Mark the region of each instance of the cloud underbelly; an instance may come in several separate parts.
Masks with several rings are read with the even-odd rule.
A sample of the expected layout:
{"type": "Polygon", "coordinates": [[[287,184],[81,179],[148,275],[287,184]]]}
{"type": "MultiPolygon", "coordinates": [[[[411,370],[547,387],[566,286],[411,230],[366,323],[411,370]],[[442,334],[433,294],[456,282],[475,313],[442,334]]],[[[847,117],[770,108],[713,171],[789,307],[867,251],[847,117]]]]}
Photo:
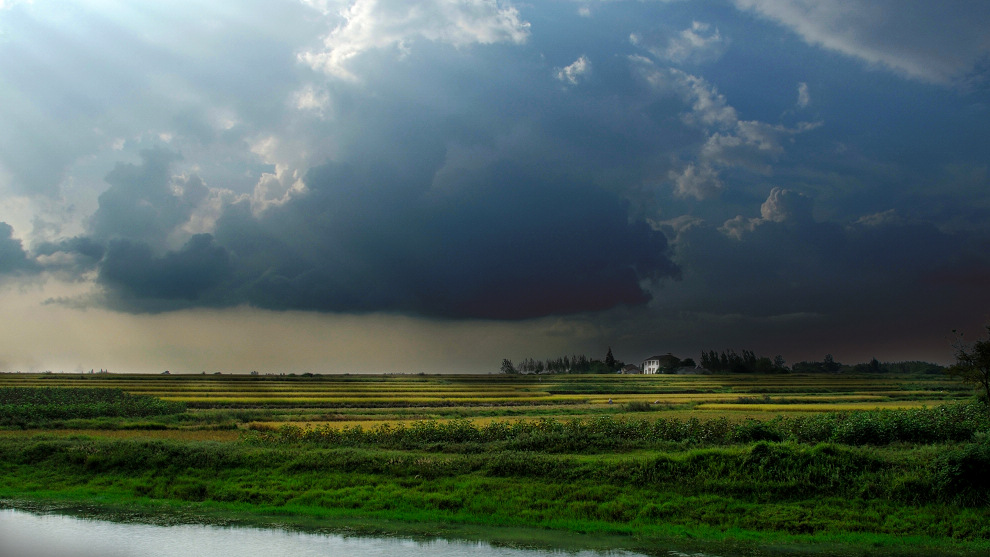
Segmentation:
{"type": "Polygon", "coordinates": [[[196,235],[183,248],[152,257],[150,249],[137,242],[113,243],[101,263],[99,276],[113,306],[128,311],[159,311],[182,307],[248,304],[263,308],[345,312],[394,312],[453,318],[516,319],[602,310],[621,305],[643,305],[651,299],[641,282],[676,276],[679,269],[671,262],[666,237],[643,222],[631,221],[626,206],[617,195],[566,177],[543,176],[531,169],[495,164],[466,177],[460,189],[440,192],[420,183],[415,176],[405,176],[377,166],[326,165],[309,172],[306,193],[258,215],[245,203],[228,205],[211,235],[196,235]]]}

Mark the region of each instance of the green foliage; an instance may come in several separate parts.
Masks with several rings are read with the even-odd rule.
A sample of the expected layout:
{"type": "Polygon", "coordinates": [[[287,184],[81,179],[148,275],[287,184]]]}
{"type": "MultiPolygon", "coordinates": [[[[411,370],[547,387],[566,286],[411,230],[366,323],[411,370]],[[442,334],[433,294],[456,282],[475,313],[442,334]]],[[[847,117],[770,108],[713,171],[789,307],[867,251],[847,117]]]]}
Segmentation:
{"type": "Polygon", "coordinates": [[[796,373],[836,373],[843,369],[843,365],[835,360],[831,354],[826,354],[821,362],[809,362],[805,361],[796,363],[792,367],[792,371],[796,373]]]}
{"type": "Polygon", "coordinates": [[[80,419],[108,417],[146,417],[181,413],[186,410],[183,403],[165,401],[151,396],[129,394],[119,389],[43,387],[0,387],[0,425],[15,425],[23,427],[30,425],[41,425],[56,420],[80,419]]]}
{"type": "Polygon", "coordinates": [[[883,362],[882,365],[883,370],[889,373],[893,373],[905,375],[914,374],[920,374],[935,375],[945,372],[945,367],[934,363],[922,361],[904,361],[902,362],[883,362]]]}
{"type": "Polygon", "coordinates": [[[748,420],[735,425],[723,418],[708,420],[693,418],[686,420],[664,418],[627,420],[604,416],[589,420],[560,420],[545,418],[533,421],[502,422],[497,420],[481,426],[464,419],[448,421],[416,421],[410,426],[385,424],[366,430],[360,427],[337,428],[326,426],[311,428],[284,426],[274,430],[261,429],[253,440],[262,444],[313,443],[325,446],[400,449],[424,449],[454,452],[463,452],[465,445],[473,444],[475,451],[504,449],[547,452],[602,452],[606,451],[662,448],[668,444],[713,445],[760,441],[790,441],[804,443],[830,442],[851,445],[887,445],[900,442],[911,443],[959,442],[971,439],[976,433],[990,431],[990,421],[981,409],[972,405],[946,405],[933,408],[847,412],[794,417],[779,417],[769,421],[748,420]]]}
{"type": "Polygon", "coordinates": [[[700,359],[702,368],[719,373],[783,373],[787,371],[782,358],[757,357],[753,351],[743,350],[741,356],[733,350],[729,349],[720,353],[713,350],[701,353],[700,359]]]}
{"type": "MultiPolygon", "coordinates": [[[[603,374],[612,373],[621,368],[624,364],[613,357],[611,366],[606,361],[591,359],[583,355],[564,356],[557,358],[550,358],[544,361],[527,358],[521,361],[516,368],[517,372],[524,373],[583,374],[603,374]]],[[[610,348],[606,360],[611,353],[610,348]]]]}
{"type": "MultiPolygon", "coordinates": [[[[8,431],[0,440],[0,498],[55,499],[85,503],[113,500],[194,505],[195,509],[230,506],[264,515],[327,517],[538,527],[542,529],[631,534],[642,541],[661,531],[678,538],[686,533],[765,540],[779,532],[832,540],[845,535],[902,542],[921,555],[917,539],[970,540],[990,548],[989,418],[976,403],[907,410],[847,412],[735,422],[722,418],[674,419],[665,412],[622,415],[657,407],[618,399],[624,403],[602,408],[598,419],[564,406],[421,409],[338,411],[310,408],[287,411],[259,407],[205,410],[159,418],[130,420],[127,427],[190,427],[288,421],[436,417],[452,419],[393,422],[371,427],[255,427],[238,442],[151,441],[145,434],[114,440],[48,431],[36,434],[8,431]],[[512,416],[504,421],[473,422],[463,417],[512,416]]],[[[561,378],[492,376],[484,381],[547,392],[598,393],[656,393],[659,385],[648,378],[582,377],[561,378]]],[[[718,391],[748,402],[786,401],[794,393],[787,378],[773,378],[773,385],[734,377],[729,383],[746,389],[718,391]]],[[[418,387],[455,384],[458,389],[478,389],[473,377],[415,377],[401,379],[418,387]]],[[[394,377],[347,377],[347,384],[388,391],[394,377]]],[[[224,376],[223,382],[274,387],[273,378],[224,376]]],[[[947,382],[925,379],[920,390],[944,389],[947,382]]],[[[297,384],[329,381],[318,376],[292,379],[297,384]]],[[[118,424],[125,421],[104,416],[88,423],[118,424]]],[[[688,382],[677,389],[721,389],[688,382]]],[[[821,393],[844,392],[821,380],[821,393]]],[[[182,385],[181,378],[170,377],[169,386],[182,385]]],[[[209,383],[220,386],[222,380],[204,375],[209,383]]],[[[4,398],[0,412],[14,399],[4,398]]]]}
{"type": "Polygon", "coordinates": [[[750,419],[736,426],[733,432],[732,437],[735,441],[744,443],[751,442],[770,441],[779,442],[784,441],[787,435],[780,427],[776,427],[777,423],[754,420],[750,419]]]}
{"type": "Polygon", "coordinates": [[[956,504],[968,506],[984,506],[990,503],[990,445],[986,436],[982,436],[979,442],[967,444],[947,452],[940,457],[936,476],[937,490],[943,499],[956,504]]]}
{"type": "MultiPolygon", "coordinates": [[[[584,422],[545,420],[529,423],[494,422],[480,427],[464,420],[336,431],[288,428],[259,433],[249,442],[213,442],[114,440],[76,436],[7,436],[0,443],[0,498],[75,500],[82,503],[112,500],[183,504],[196,503],[195,508],[238,508],[266,516],[340,517],[408,522],[536,527],[546,529],[632,534],[642,541],[658,531],[705,533],[721,540],[729,532],[762,542],[777,532],[808,535],[830,540],[849,533],[886,535],[890,541],[910,537],[909,546],[917,554],[920,537],[984,543],[990,538],[990,483],[985,472],[990,465],[990,444],[980,431],[965,441],[929,446],[898,444],[882,448],[860,447],[834,442],[798,443],[785,436],[795,422],[782,419],[731,424],[725,420],[622,420],[606,418],[584,422]],[[654,443],[657,450],[621,452],[642,442],[654,443]]],[[[842,420],[817,424],[824,435],[836,435],[842,420]]]]}
{"type": "Polygon", "coordinates": [[[605,373],[612,373],[620,371],[625,364],[621,361],[617,360],[614,356],[612,352],[611,347],[609,347],[605,358],[603,363],[606,369],[605,373]]]}
{"type": "Polygon", "coordinates": [[[676,356],[668,352],[667,354],[655,357],[658,361],[658,373],[673,373],[682,367],[694,367],[694,362],[689,358],[686,360],[682,360],[676,356]]]}
{"type": "Polygon", "coordinates": [[[986,431],[990,426],[986,415],[975,405],[959,404],[917,409],[867,411],[840,413],[825,413],[817,415],[803,416],[779,421],[787,432],[787,438],[800,442],[835,442],[854,445],[883,445],[897,442],[926,443],[964,441],[973,437],[977,432],[986,431]]]}
{"type": "Polygon", "coordinates": [[[510,359],[503,359],[500,369],[501,373],[510,374],[514,374],[518,373],[510,359]]]}
{"type": "Polygon", "coordinates": [[[956,342],[955,349],[956,363],[948,368],[947,373],[956,377],[969,384],[973,385],[990,409],[990,325],[986,326],[988,338],[968,345],[962,342],[962,335],[960,334],[956,342]]]}
{"type": "MultiPolygon", "coordinates": [[[[10,496],[11,486],[52,485],[66,491],[73,485],[103,494],[117,489],[137,497],[176,501],[237,503],[303,509],[409,519],[406,509],[432,509],[435,514],[415,516],[419,520],[571,527],[546,520],[564,520],[584,531],[592,520],[601,528],[608,524],[639,530],[658,523],[810,533],[851,531],[953,536],[965,539],[986,539],[990,534],[985,518],[990,488],[984,474],[990,462],[990,445],[984,442],[945,445],[933,459],[931,451],[902,446],[884,451],[827,443],[811,445],[766,440],[728,447],[678,448],[646,454],[588,456],[580,454],[554,454],[534,448],[451,453],[304,445],[259,446],[255,444],[132,440],[119,441],[74,437],[61,439],[13,438],[0,443],[0,496],[10,496]]],[[[596,428],[601,435],[626,433],[614,423],[602,422],[596,428]]],[[[459,424],[445,432],[463,439],[480,439],[459,424]]],[[[725,427],[691,424],[708,434],[726,435],[725,427]]],[[[746,428],[752,438],[768,432],[752,422],[746,428]]],[[[569,424],[546,424],[542,428],[569,431],[569,424]]],[[[435,435],[439,430],[424,425],[422,435],[435,435]]]]}

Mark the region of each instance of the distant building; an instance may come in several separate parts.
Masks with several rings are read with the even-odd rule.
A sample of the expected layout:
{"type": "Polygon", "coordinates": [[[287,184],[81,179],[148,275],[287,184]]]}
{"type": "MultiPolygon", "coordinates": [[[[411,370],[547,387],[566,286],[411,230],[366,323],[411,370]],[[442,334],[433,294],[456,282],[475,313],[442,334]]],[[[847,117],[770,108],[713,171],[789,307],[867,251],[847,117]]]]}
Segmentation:
{"type": "Polygon", "coordinates": [[[622,367],[620,371],[621,374],[642,374],[643,370],[639,367],[633,364],[627,364],[622,367]]]}
{"type": "Polygon", "coordinates": [[[647,374],[658,374],[660,367],[660,360],[661,356],[651,356],[645,360],[642,364],[642,373],[647,374]]]}
{"type": "Polygon", "coordinates": [[[680,359],[670,353],[664,355],[652,356],[644,361],[642,365],[642,373],[647,374],[657,374],[666,371],[673,371],[680,367],[681,363],[680,359]]]}

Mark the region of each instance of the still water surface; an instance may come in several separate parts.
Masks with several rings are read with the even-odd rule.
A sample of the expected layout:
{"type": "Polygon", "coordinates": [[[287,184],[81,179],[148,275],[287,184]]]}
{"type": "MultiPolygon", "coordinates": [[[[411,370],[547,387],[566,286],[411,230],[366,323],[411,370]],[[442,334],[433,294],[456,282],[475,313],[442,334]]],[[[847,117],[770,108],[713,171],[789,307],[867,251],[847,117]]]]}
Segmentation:
{"type": "Polygon", "coordinates": [[[624,551],[600,552],[588,551],[570,552],[499,547],[480,542],[435,540],[423,541],[384,537],[357,537],[294,532],[272,529],[185,524],[165,526],[135,523],[122,523],[52,514],[40,514],[11,509],[0,509],[0,556],[37,557],[65,556],[70,557],[222,557],[286,556],[299,557],[336,556],[359,557],[383,556],[420,557],[448,557],[469,555],[473,557],[641,557],[641,554],[624,551]]]}

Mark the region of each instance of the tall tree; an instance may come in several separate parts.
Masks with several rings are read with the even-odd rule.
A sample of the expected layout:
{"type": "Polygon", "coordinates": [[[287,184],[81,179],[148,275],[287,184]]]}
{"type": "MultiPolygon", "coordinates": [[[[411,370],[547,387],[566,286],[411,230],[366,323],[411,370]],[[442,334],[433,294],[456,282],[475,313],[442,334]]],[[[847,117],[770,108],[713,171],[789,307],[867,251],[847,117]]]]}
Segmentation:
{"type": "Polygon", "coordinates": [[[823,368],[828,372],[838,372],[841,368],[841,364],[835,361],[831,354],[826,354],[823,360],[823,368]]]}
{"type": "Polygon", "coordinates": [[[610,370],[616,368],[616,361],[614,357],[611,348],[609,346],[607,354],[605,358],[605,364],[610,370]]]}
{"type": "Polygon", "coordinates": [[[501,367],[501,373],[512,374],[518,373],[513,364],[510,359],[503,359],[501,367]]]}
{"type": "Polygon", "coordinates": [[[947,369],[947,373],[957,377],[965,382],[973,385],[990,409],[990,325],[986,325],[989,338],[969,344],[963,343],[963,335],[955,331],[957,338],[954,344],[956,363],[947,369]]]}

